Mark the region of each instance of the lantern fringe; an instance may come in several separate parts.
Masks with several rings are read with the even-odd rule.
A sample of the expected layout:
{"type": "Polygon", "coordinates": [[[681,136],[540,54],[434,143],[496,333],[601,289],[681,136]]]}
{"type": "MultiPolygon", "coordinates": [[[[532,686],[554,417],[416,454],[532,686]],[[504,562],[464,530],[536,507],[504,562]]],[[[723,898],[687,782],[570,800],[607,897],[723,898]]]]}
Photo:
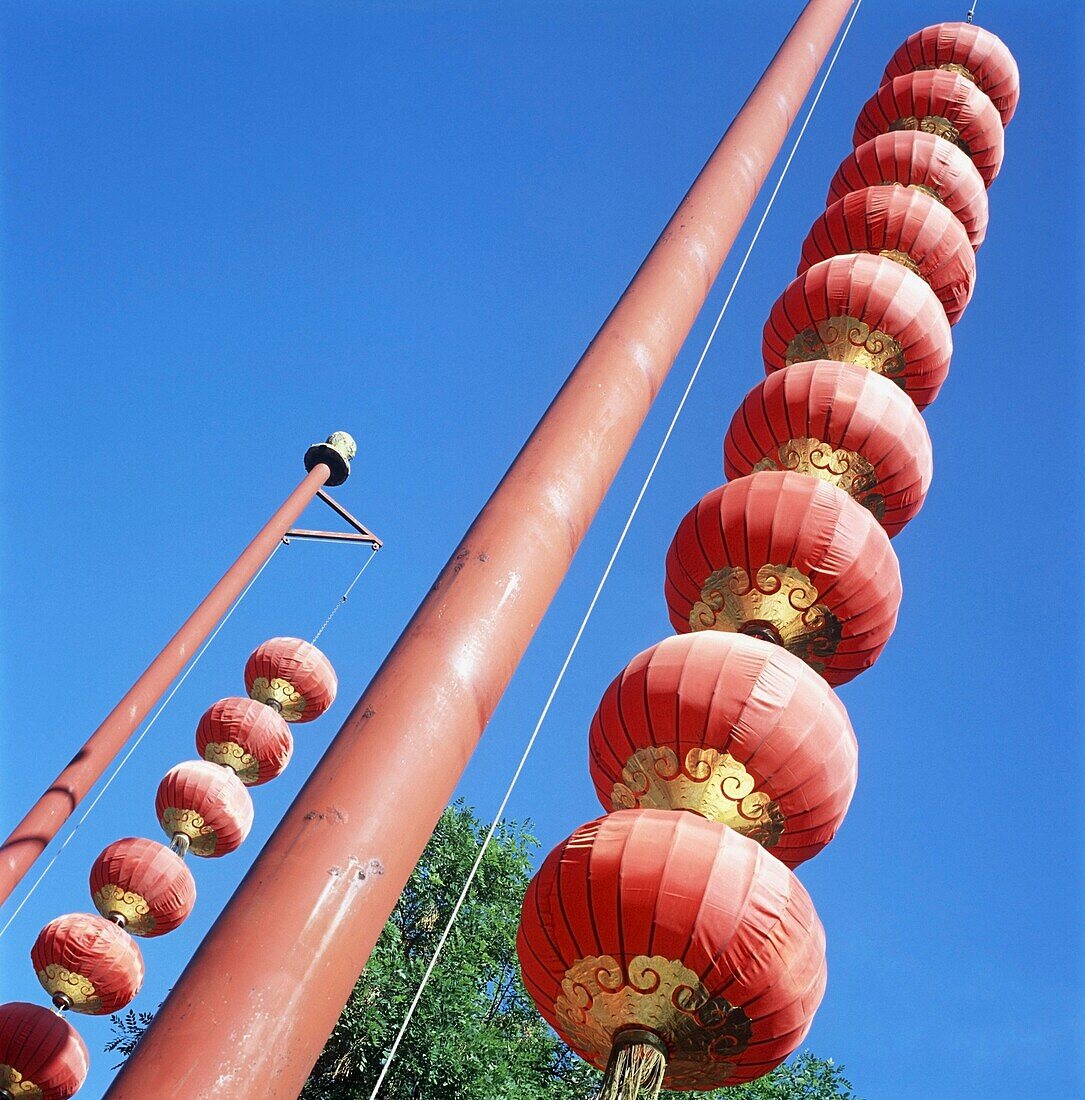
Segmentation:
{"type": "Polygon", "coordinates": [[[663,1084],[667,1061],[666,1049],[660,1039],[650,1031],[628,1031],[617,1036],[609,1058],[598,1100],[657,1100],[663,1084]]]}

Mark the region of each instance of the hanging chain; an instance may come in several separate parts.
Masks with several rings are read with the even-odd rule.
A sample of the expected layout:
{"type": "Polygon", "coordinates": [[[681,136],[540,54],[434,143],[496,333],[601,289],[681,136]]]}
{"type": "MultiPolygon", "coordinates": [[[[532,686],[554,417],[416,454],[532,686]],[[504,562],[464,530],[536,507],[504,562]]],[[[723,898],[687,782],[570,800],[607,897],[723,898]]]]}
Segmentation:
{"type": "Polygon", "coordinates": [[[311,640],[311,644],[315,644],[338,612],[347,601],[351,592],[373,560],[378,550],[374,546],[371,550],[370,555],[353,579],[331,611],[320,628],[311,640]]]}

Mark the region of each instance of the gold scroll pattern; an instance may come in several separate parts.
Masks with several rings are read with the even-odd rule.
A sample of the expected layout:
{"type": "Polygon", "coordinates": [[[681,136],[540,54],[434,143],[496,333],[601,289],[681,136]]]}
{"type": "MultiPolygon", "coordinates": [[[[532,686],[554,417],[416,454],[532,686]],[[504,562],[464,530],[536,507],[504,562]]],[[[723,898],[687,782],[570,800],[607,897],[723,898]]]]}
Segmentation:
{"type": "Polygon", "coordinates": [[[927,115],[920,117],[909,115],[894,120],[889,127],[889,131],[918,131],[931,134],[946,140],[962,149],[965,153],[971,156],[971,151],[967,143],[962,140],[960,132],[954,124],[943,116],[927,115]]]}
{"type": "Polygon", "coordinates": [[[43,1100],[43,1091],[32,1081],[24,1078],[22,1074],[12,1066],[0,1062],[0,1090],[19,1100],[43,1100]]]}
{"type": "Polygon", "coordinates": [[[840,315],[815,322],[812,326],[796,334],[787,345],[785,355],[786,365],[822,359],[853,363],[885,376],[903,387],[905,363],[902,346],[888,334],[851,315],[840,315]]]}
{"type": "Polygon", "coordinates": [[[766,793],[755,789],[755,781],[740,761],[713,748],[695,747],[689,750],[681,764],[675,751],[668,746],[649,746],[637,750],[622,769],[622,781],[612,786],[612,806],[614,810],[642,808],[671,810],[688,809],[735,829],[767,848],[773,847],[784,833],[785,822],[778,803],[766,793]]]}
{"type": "Polygon", "coordinates": [[[760,566],[752,583],[747,571],[737,566],[729,566],[712,573],[702,585],[700,600],[694,603],[689,616],[691,629],[736,632],[751,624],[767,624],[774,629],[784,647],[820,673],[836,651],[842,638],[842,623],[825,605],[817,603],[818,591],[810,578],[792,566],[770,563],[760,566]]]}
{"type": "Polygon", "coordinates": [[[245,785],[255,785],[259,779],[259,760],[235,742],[226,741],[219,743],[210,741],[204,748],[203,755],[205,760],[227,767],[234,771],[245,785]]]}
{"type": "Polygon", "coordinates": [[[101,998],[97,995],[94,985],[84,976],[70,971],[62,965],[50,962],[44,969],[37,971],[38,980],[50,996],[61,995],[69,1000],[73,1011],[91,1014],[101,1014],[103,1007],[101,998]]]}
{"type": "Polygon", "coordinates": [[[151,935],[157,922],[150,912],[150,905],[143,896],[133,891],[126,891],[114,883],[106,883],[93,893],[92,899],[100,914],[108,920],[115,912],[124,918],[126,931],[133,935],[151,935]]]}
{"type": "Polygon", "coordinates": [[[599,1068],[605,1067],[616,1033],[634,1026],[654,1033],[668,1048],[666,1083],[672,1089],[702,1089],[714,1086],[732,1073],[736,1060],[751,1042],[752,1024],[744,1010],[721,997],[711,997],[695,973],[678,961],[659,956],[635,956],[626,970],[612,955],[581,957],[567,971],[554,1007],[563,1036],[599,1068]]]}
{"type": "Polygon", "coordinates": [[[190,852],[195,855],[208,857],[213,855],[217,846],[217,833],[211,826],[207,825],[202,816],[193,809],[172,807],[167,807],[162,811],[161,824],[166,834],[172,838],[179,833],[188,837],[190,842],[190,852]]]}
{"type": "Polygon", "coordinates": [[[278,711],[287,722],[295,722],[300,720],[306,708],[306,700],[290,681],[280,678],[269,679],[264,677],[259,677],[254,680],[249,692],[250,697],[278,711]]]}
{"type": "Polygon", "coordinates": [[[871,463],[857,452],[843,448],[835,448],[830,444],[814,437],[788,439],[766,455],[752,467],[752,472],[771,471],[794,471],[824,480],[842,489],[881,520],[885,513],[885,497],[877,491],[878,477],[871,463]]]}

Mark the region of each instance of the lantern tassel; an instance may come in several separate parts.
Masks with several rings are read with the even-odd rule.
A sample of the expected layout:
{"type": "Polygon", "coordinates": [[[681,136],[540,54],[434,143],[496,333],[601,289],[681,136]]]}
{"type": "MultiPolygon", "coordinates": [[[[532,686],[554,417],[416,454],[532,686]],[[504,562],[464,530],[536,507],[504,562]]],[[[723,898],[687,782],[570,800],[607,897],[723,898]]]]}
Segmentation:
{"type": "Polygon", "coordinates": [[[662,1087],[667,1063],[667,1049],[658,1036],[651,1031],[627,1030],[616,1036],[609,1058],[598,1100],[656,1100],[662,1087]]]}

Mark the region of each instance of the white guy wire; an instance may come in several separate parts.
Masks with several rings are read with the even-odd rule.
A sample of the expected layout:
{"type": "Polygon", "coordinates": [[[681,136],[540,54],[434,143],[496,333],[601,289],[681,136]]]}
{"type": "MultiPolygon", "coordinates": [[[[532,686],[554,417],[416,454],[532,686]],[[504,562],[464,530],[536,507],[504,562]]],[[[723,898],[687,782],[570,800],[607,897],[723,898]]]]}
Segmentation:
{"type": "Polygon", "coordinates": [[[862,2],[857,0],[797,136],[694,369],[584,616],[490,826],[402,1023],[370,1095],[370,1100],[376,1100],[426,987],[446,944],[489,845],[494,836],[597,603],[682,412],[786,176],[862,2]]]}

